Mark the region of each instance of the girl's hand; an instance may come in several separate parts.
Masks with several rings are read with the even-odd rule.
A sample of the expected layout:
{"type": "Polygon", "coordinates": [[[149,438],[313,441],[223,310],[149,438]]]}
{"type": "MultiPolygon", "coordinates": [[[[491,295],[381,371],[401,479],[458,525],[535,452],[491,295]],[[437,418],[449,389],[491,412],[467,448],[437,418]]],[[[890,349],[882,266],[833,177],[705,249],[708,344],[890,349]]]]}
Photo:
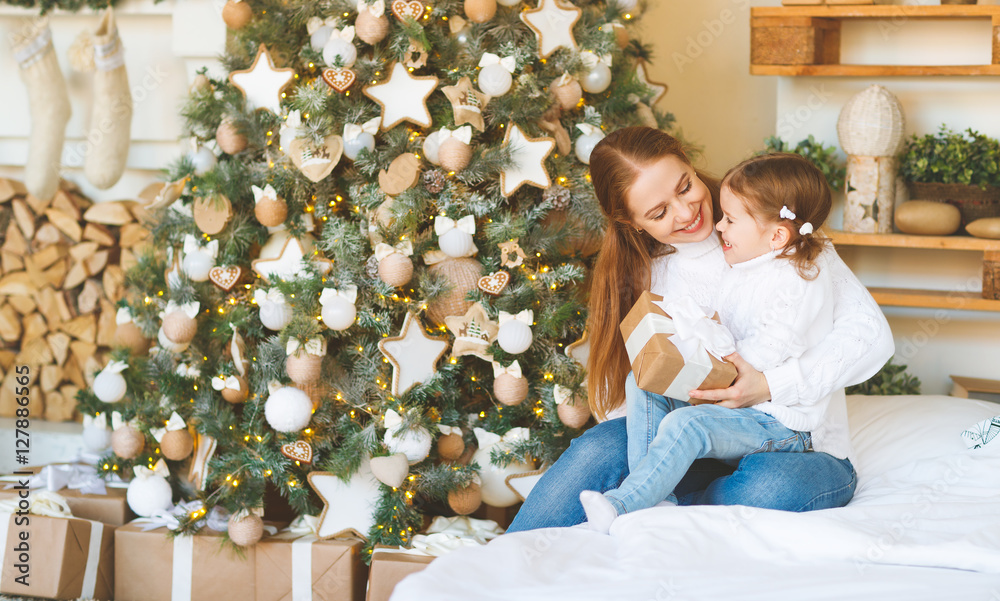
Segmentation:
{"type": "Polygon", "coordinates": [[[727,389],[697,390],[690,391],[691,404],[699,404],[713,402],[721,406],[732,408],[738,408],[749,407],[770,400],[771,396],[767,382],[764,374],[754,368],[737,353],[723,357],[736,367],[738,374],[732,385],[727,389]]]}

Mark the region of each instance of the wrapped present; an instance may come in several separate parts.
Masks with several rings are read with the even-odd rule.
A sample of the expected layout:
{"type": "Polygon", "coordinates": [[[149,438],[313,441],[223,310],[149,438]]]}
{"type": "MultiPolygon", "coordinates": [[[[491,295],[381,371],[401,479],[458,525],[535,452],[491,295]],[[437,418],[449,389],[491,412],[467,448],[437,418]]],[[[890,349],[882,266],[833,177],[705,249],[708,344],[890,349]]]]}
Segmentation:
{"type": "Polygon", "coordinates": [[[135,518],[126,501],[126,487],[123,482],[120,487],[106,482],[98,475],[95,467],[82,464],[49,464],[51,465],[29,467],[18,471],[13,475],[0,477],[0,482],[7,482],[6,486],[0,489],[0,500],[17,498],[19,491],[25,488],[32,490],[44,490],[58,494],[65,499],[74,517],[102,522],[114,526],[120,526],[135,518]]]}
{"type": "Polygon", "coordinates": [[[689,390],[728,388],[737,376],[736,367],[720,358],[736,351],[731,334],[712,316],[688,297],[677,300],[664,307],[661,297],[645,290],[620,324],[633,374],[639,387],[644,390],[683,401],[689,401],[689,390]]]}
{"type": "Polygon", "coordinates": [[[373,551],[370,569],[366,601],[388,601],[396,585],[406,576],[424,569],[436,557],[407,549],[377,546],[373,551]]]}
{"type": "Polygon", "coordinates": [[[242,548],[239,552],[223,542],[224,533],[205,527],[194,535],[171,536],[167,526],[159,526],[156,520],[140,519],[118,528],[115,533],[115,600],[120,601],[216,601],[228,599],[250,600],[255,596],[255,547],[242,548]]]}
{"type": "Polygon", "coordinates": [[[318,540],[315,531],[315,517],[303,515],[278,535],[263,538],[255,547],[256,601],[298,601],[304,599],[315,601],[362,601],[365,596],[368,569],[362,560],[364,541],[357,538],[318,540]]]}
{"type": "Polygon", "coordinates": [[[56,599],[76,599],[80,598],[110,600],[114,590],[114,526],[95,521],[73,517],[65,500],[59,495],[45,491],[36,491],[17,499],[8,499],[0,502],[0,560],[0,593],[56,599]]]}

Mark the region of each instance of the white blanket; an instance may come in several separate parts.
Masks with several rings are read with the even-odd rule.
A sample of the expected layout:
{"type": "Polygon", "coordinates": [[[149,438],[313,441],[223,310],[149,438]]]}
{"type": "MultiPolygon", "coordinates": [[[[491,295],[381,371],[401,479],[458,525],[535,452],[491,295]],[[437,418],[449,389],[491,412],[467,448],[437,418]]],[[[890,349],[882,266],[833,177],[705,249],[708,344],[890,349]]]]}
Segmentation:
{"type": "Polygon", "coordinates": [[[967,450],[953,444],[950,432],[959,425],[969,426],[992,409],[1000,414],[1000,406],[936,398],[898,398],[851,406],[855,448],[868,454],[858,458],[860,485],[854,500],[847,507],[799,514],[737,506],[656,507],[624,516],[614,522],[610,535],[597,534],[583,527],[547,529],[503,535],[486,546],[459,551],[438,559],[398,585],[391,601],[524,599],[569,600],[591,599],[710,600],[798,598],[852,600],[873,599],[970,599],[1000,601],[1000,449],[967,450]],[[882,442],[859,438],[860,430],[873,437],[890,437],[882,442]],[[920,451],[905,448],[919,439],[920,451]],[[945,451],[928,451],[928,447],[940,444],[945,451]],[[891,456],[877,456],[887,448],[891,456]]]}

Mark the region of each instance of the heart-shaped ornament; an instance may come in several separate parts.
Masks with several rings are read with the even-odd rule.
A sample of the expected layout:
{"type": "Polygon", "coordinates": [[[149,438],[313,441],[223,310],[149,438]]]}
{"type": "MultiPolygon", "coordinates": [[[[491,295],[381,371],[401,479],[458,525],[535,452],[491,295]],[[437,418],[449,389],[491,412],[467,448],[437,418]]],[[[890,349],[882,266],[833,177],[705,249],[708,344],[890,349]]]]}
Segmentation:
{"type": "Polygon", "coordinates": [[[378,177],[380,187],[385,194],[395,196],[415,185],[418,180],[420,172],[420,162],[416,155],[409,153],[403,153],[394,159],[387,170],[380,171],[378,177]]]}
{"type": "Polygon", "coordinates": [[[340,135],[331,135],[326,137],[322,147],[316,147],[305,138],[297,138],[289,144],[289,154],[293,163],[308,178],[315,183],[321,181],[331,173],[340,160],[343,150],[343,141],[340,135]]]}
{"type": "Polygon", "coordinates": [[[391,6],[392,13],[399,19],[404,21],[408,16],[414,20],[419,20],[423,14],[424,10],[424,5],[418,0],[394,0],[391,6]]]}
{"type": "Polygon", "coordinates": [[[280,450],[282,454],[290,459],[309,464],[312,464],[313,452],[312,447],[306,442],[300,440],[293,443],[287,443],[283,445],[280,450]]]}
{"type": "Polygon", "coordinates": [[[372,473],[377,480],[389,486],[397,488],[401,486],[409,472],[409,465],[406,455],[402,453],[397,453],[389,456],[373,457],[370,462],[370,466],[372,473]]]}
{"type": "Polygon", "coordinates": [[[325,68],[322,73],[322,78],[325,83],[335,90],[342,93],[351,87],[356,80],[356,75],[351,69],[343,68],[325,68]]]}
{"type": "Polygon", "coordinates": [[[508,284],[510,277],[508,272],[504,271],[498,271],[482,277],[478,281],[478,288],[486,293],[494,296],[499,295],[508,284]]]}
{"type": "Polygon", "coordinates": [[[209,270],[209,278],[212,282],[223,290],[228,291],[232,289],[240,279],[242,275],[242,268],[238,266],[215,266],[209,270]]]}

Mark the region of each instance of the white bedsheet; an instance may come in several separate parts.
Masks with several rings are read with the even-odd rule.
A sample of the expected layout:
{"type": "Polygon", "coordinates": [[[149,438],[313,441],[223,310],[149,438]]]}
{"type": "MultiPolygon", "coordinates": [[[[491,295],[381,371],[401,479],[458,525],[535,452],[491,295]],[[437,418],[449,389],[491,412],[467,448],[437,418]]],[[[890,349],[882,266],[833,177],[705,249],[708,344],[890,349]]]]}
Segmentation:
{"type": "MultiPolygon", "coordinates": [[[[943,426],[924,397],[905,408],[907,419],[922,415],[939,426],[923,438],[924,452],[899,461],[883,460],[876,453],[887,448],[897,455],[906,451],[898,437],[875,446],[855,436],[855,448],[869,449],[858,464],[882,469],[859,471],[861,485],[848,507],[799,514],[737,506],[658,507],[623,516],[614,522],[610,535],[598,534],[581,527],[538,530],[501,536],[486,546],[462,550],[437,559],[424,570],[407,578],[396,587],[391,601],[535,599],[555,600],[628,599],[713,601],[741,599],[936,600],[952,599],[1000,601],[1000,450],[965,451],[957,447],[938,457],[925,451],[943,426]]],[[[860,414],[859,429],[884,438],[886,421],[901,423],[893,413],[903,409],[906,401],[899,398],[852,410],[852,431],[860,414]]],[[[959,424],[992,409],[969,405],[970,414],[956,416],[952,410],[945,420],[959,424]]],[[[921,424],[908,424],[898,435],[912,438],[921,424]]]]}

